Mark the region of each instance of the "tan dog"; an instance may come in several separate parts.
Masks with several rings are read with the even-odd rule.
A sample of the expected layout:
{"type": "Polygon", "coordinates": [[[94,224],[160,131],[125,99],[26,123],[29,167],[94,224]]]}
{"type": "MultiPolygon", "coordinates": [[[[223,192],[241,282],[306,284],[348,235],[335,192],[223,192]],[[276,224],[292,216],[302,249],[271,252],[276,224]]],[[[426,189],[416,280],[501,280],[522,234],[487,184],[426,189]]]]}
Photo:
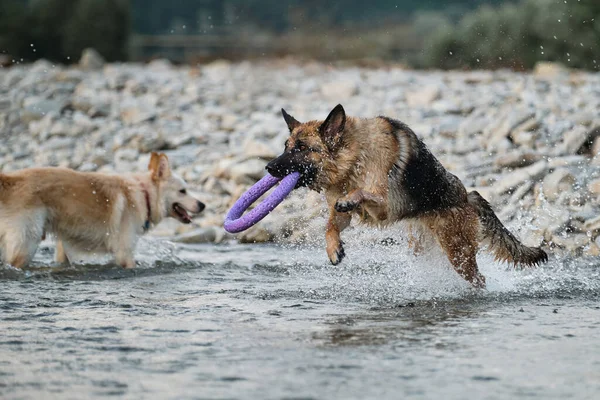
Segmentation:
{"type": "Polygon", "coordinates": [[[476,191],[468,193],[459,179],[445,169],[410,128],[402,122],[386,117],[363,119],[347,117],[342,106],[338,104],[325,120],[301,123],[282,110],[283,115],[290,132],[283,154],[269,163],[267,169],[271,175],[281,177],[297,171],[302,175],[297,186],[306,186],[315,191],[324,192],[330,211],[326,232],[327,253],[332,264],[338,264],[345,255],[340,234],[350,224],[353,214],[368,224],[384,225],[407,219],[422,232],[426,232],[435,237],[455,269],[462,277],[476,286],[483,287],[486,281],[477,269],[476,256],[481,241],[487,244],[499,260],[527,266],[536,265],[547,260],[547,255],[542,249],[525,246],[503,226],[486,200],[476,191]]]}
{"type": "Polygon", "coordinates": [[[63,168],[32,168],[0,175],[0,252],[4,262],[18,268],[27,266],[33,257],[41,240],[49,233],[57,237],[57,246],[55,258],[57,262],[68,262],[69,251],[111,253],[118,264],[126,268],[135,267],[134,252],[138,237],[166,217],[172,217],[184,223],[192,222],[189,213],[200,213],[206,205],[186,193],[186,182],[171,172],[167,155],[152,153],[147,172],[124,175],[110,175],[99,173],[85,173],[63,168]]]}

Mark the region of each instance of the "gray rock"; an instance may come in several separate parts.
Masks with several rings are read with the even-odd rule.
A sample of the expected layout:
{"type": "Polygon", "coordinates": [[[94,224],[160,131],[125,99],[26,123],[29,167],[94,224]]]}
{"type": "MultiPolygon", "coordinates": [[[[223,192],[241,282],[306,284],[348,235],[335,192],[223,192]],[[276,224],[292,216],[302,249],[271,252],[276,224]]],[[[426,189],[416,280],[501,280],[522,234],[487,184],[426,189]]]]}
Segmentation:
{"type": "Polygon", "coordinates": [[[575,183],[575,178],[569,170],[561,168],[555,170],[546,176],[543,181],[543,192],[546,197],[550,200],[555,200],[563,193],[567,192],[571,192],[575,183]]]}
{"type": "Polygon", "coordinates": [[[599,136],[594,139],[591,149],[591,155],[592,157],[596,157],[600,156],[600,136],[599,136]]]}
{"type": "Polygon", "coordinates": [[[349,80],[342,80],[323,84],[321,88],[321,91],[324,97],[333,102],[343,102],[355,95],[358,94],[358,85],[355,81],[349,80]]]}
{"type": "Polygon", "coordinates": [[[568,69],[562,64],[556,62],[552,62],[540,61],[535,64],[533,73],[537,77],[545,79],[555,79],[558,77],[568,74],[568,69]]]}
{"type": "Polygon", "coordinates": [[[251,228],[245,231],[240,233],[237,237],[240,243],[261,243],[268,242],[272,241],[275,235],[260,225],[256,225],[251,228]]]}
{"type": "Polygon", "coordinates": [[[589,134],[589,130],[583,126],[577,125],[572,129],[565,133],[564,136],[563,141],[560,147],[562,154],[576,154],[588,140],[589,134]]]}
{"type": "Polygon", "coordinates": [[[494,162],[496,166],[503,168],[518,168],[528,166],[540,160],[541,156],[538,154],[530,152],[510,152],[497,157],[494,162]]]}
{"type": "Polygon", "coordinates": [[[0,99],[0,112],[4,112],[10,109],[12,104],[11,105],[11,101],[7,99],[0,99]]]}
{"type": "Polygon", "coordinates": [[[440,98],[442,92],[440,87],[436,86],[429,86],[418,89],[420,90],[408,92],[406,98],[407,103],[410,107],[414,108],[425,107],[430,105],[436,100],[440,98]]]}
{"type": "Polygon", "coordinates": [[[97,97],[99,96],[94,97],[74,96],[71,100],[71,106],[76,110],[82,111],[92,117],[105,117],[109,115],[111,110],[111,104],[103,99],[97,97]]]}
{"type": "Polygon", "coordinates": [[[557,157],[549,158],[548,163],[549,168],[553,168],[562,167],[582,165],[587,164],[587,158],[583,156],[575,155],[571,155],[573,156],[569,156],[557,157]]]}
{"type": "Polygon", "coordinates": [[[41,149],[46,152],[50,152],[62,149],[68,149],[73,147],[75,143],[73,139],[69,137],[54,137],[42,143],[41,149]]]}
{"type": "Polygon", "coordinates": [[[91,70],[100,69],[104,66],[105,62],[104,58],[93,48],[86,48],[83,52],[81,57],[79,63],[80,68],[87,70],[91,70]]]}
{"type": "Polygon", "coordinates": [[[245,155],[250,158],[260,158],[266,160],[270,160],[274,158],[282,152],[282,148],[278,148],[271,142],[250,138],[244,142],[243,148],[245,155]]]}
{"type": "Polygon", "coordinates": [[[591,232],[600,231],[600,215],[596,217],[585,221],[583,225],[583,230],[591,232]]]}
{"type": "Polygon", "coordinates": [[[40,100],[26,106],[21,110],[20,117],[21,121],[26,124],[32,121],[38,120],[49,114],[59,115],[65,104],[63,101],[55,100],[40,100]]]}
{"type": "Polygon", "coordinates": [[[545,174],[548,169],[548,164],[545,160],[541,160],[529,166],[518,169],[506,175],[505,175],[494,184],[494,191],[497,195],[512,191],[522,184],[527,181],[537,181],[545,174]]]}
{"type": "Polygon", "coordinates": [[[593,194],[598,195],[600,195],[600,179],[596,179],[588,183],[588,191],[593,194]]]}
{"type": "Polygon", "coordinates": [[[586,246],[590,243],[590,238],[585,234],[576,233],[574,234],[565,235],[563,234],[557,235],[552,238],[552,242],[556,245],[565,249],[571,252],[576,252],[586,246]]]}
{"type": "Polygon", "coordinates": [[[156,112],[150,109],[145,107],[141,107],[131,106],[121,110],[120,117],[124,124],[129,125],[136,125],[146,121],[148,121],[156,117],[156,112]]]}
{"type": "Polygon", "coordinates": [[[501,121],[499,125],[493,126],[486,130],[486,133],[488,137],[487,144],[487,149],[492,150],[498,148],[499,144],[509,138],[513,131],[522,131],[527,130],[521,127],[534,123],[535,111],[528,109],[516,109],[510,111],[501,121]]]}
{"type": "Polygon", "coordinates": [[[251,183],[256,181],[260,179],[265,175],[266,171],[265,169],[266,163],[264,160],[256,159],[251,159],[238,163],[231,166],[229,170],[229,174],[232,179],[237,183],[251,183]]]}
{"type": "Polygon", "coordinates": [[[175,242],[192,244],[207,243],[215,242],[217,235],[215,228],[211,227],[204,228],[200,228],[196,229],[183,233],[170,239],[175,242]]]}
{"type": "Polygon", "coordinates": [[[230,113],[223,115],[221,118],[221,129],[222,129],[226,131],[234,131],[238,125],[240,121],[240,120],[235,114],[231,114],[230,113]]]}

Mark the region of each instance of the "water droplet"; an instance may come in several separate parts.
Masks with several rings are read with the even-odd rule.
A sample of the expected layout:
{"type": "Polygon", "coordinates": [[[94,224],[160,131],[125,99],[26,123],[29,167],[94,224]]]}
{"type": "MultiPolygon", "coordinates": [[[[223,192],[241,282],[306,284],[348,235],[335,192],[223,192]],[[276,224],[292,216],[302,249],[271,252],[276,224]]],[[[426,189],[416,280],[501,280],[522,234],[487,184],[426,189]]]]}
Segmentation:
{"type": "Polygon", "coordinates": [[[91,192],[93,193],[91,194],[94,194],[95,196],[96,192],[95,190],[91,192]]]}

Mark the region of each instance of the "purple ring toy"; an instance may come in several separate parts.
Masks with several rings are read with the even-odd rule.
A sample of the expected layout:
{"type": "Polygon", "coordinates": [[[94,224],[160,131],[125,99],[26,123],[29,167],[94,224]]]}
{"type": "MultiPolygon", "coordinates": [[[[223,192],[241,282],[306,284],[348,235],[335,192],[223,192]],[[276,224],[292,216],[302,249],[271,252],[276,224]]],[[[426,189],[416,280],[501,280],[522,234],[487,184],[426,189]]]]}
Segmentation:
{"type": "Polygon", "coordinates": [[[299,172],[294,172],[281,179],[268,174],[255,184],[238,199],[226,216],[224,224],[224,229],[230,233],[237,233],[246,230],[260,221],[281,203],[295,187],[300,177],[299,172]],[[271,188],[276,185],[280,181],[280,185],[264,200],[256,207],[245,215],[243,215],[247,208],[271,188]]]}

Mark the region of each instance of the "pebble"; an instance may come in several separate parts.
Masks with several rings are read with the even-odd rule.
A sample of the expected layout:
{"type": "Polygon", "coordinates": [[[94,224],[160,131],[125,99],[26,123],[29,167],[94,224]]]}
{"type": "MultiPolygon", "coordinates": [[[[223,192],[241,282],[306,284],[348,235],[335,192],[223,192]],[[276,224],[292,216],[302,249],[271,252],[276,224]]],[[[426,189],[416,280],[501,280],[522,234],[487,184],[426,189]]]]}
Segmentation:
{"type": "Polygon", "coordinates": [[[527,181],[538,181],[547,172],[548,164],[546,160],[541,160],[527,167],[517,169],[510,173],[505,175],[493,185],[495,193],[502,194],[512,191],[522,184],[527,181]]]}
{"type": "Polygon", "coordinates": [[[504,168],[518,168],[527,166],[532,164],[540,160],[541,156],[538,154],[530,152],[521,153],[520,151],[516,153],[509,153],[502,155],[498,156],[494,161],[496,166],[504,168]]]}
{"type": "Polygon", "coordinates": [[[101,55],[93,48],[88,48],[83,51],[79,64],[80,68],[87,70],[101,69],[104,65],[105,61],[101,55]]]}
{"type": "Polygon", "coordinates": [[[565,193],[569,193],[572,189],[575,183],[575,178],[570,171],[564,168],[560,168],[555,170],[546,176],[543,181],[543,192],[547,199],[552,200],[556,200],[560,194],[565,193]]]}
{"type": "Polygon", "coordinates": [[[213,227],[207,227],[205,228],[200,228],[189,231],[178,235],[171,238],[171,240],[175,242],[191,244],[206,243],[215,242],[217,237],[216,229],[213,227]]]}
{"type": "Polygon", "coordinates": [[[593,194],[598,195],[600,195],[600,179],[597,179],[590,182],[589,181],[588,187],[588,191],[593,194]]]}

